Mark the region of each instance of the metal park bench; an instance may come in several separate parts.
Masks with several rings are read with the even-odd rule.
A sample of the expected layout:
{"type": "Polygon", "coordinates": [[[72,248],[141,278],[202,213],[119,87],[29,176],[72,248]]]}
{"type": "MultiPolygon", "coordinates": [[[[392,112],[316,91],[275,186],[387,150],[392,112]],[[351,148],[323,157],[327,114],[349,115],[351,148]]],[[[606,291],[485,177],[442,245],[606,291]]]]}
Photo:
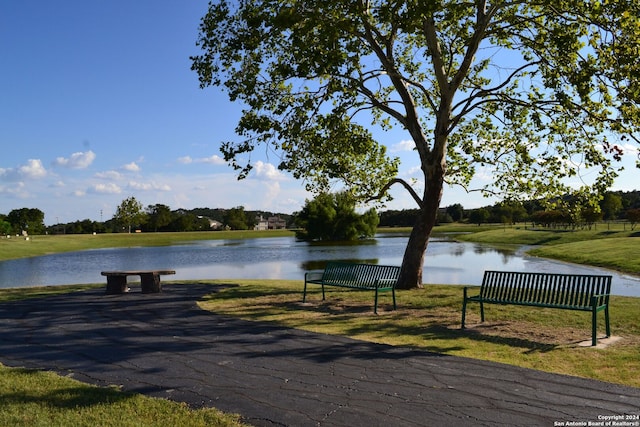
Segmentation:
{"type": "Polygon", "coordinates": [[[592,313],[592,346],[597,345],[597,315],[598,311],[604,311],[606,327],[606,336],[610,337],[609,306],[609,300],[612,276],[603,275],[581,275],[492,271],[485,271],[479,295],[468,296],[468,287],[464,288],[462,315],[462,328],[465,328],[466,306],[469,301],[480,303],[481,322],[485,321],[484,308],[485,303],[508,305],[515,305],[584,311],[592,313]]]}
{"type": "Polygon", "coordinates": [[[325,300],[325,286],[333,286],[363,290],[375,290],[374,309],[374,313],[377,313],[378,295],[379,291],[392,291],[394,311],[396,308],[395,287],[400,273],[400,267],[369,264],[361,264],[338,262],[328,262],[323,272],[309,272],[305,273],[305,278],[303,298],[304,303],[306,300],[307,284],[317,284],[322,286],[322,299],[325,300]]]}
{"type": "Polygon", "coordinates": [[[173,270],[136,270],[132,271],[104,271],[100,274],[107,277],[107,283],[106,294],[118,294],[127,292],[129,289],[127,285],[127,276],[140,276],[141,282],[141,289],[142,293],[157,293],[161,292],[160,275],[171,275],[177,273],[173,270]]]}

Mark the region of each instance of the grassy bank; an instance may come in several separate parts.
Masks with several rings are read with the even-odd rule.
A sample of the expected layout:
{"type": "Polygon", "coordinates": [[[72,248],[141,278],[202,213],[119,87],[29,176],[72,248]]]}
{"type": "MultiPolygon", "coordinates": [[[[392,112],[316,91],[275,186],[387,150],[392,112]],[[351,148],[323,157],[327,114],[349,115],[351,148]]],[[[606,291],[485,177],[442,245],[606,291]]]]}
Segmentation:
{"type": "Polygon", "coordinates": [[[590,230],[569,231],[561,230],[539,230],[521,227],[496,228],[475,233],[461,234],[456,237],[460,240],[470,241],[500,246],[508,244],[516,246],[525,245],[536,246],[527,252],[531,255],[550,258],[570,262],[607,268],[640,276],[640,233],[632,231],[620,224],[612,226],[601,224],[597,228],[590,230]]]}
{"type": "Polygon", "coordinates": [[[44,255],[55,253],[78,251],[92,249],[141,246],[165,246],[183,244],[193,241],[201,240],[232,239],[289,236],[295,235],[292,231],[282,230],[254,231],[183,232],[155,233],[115,233],[91,235],[86,234],[68,235],[42,235],[30,236],[28,240],[22,237],[0,238],[0,261],[4,260],[44,255]]]}

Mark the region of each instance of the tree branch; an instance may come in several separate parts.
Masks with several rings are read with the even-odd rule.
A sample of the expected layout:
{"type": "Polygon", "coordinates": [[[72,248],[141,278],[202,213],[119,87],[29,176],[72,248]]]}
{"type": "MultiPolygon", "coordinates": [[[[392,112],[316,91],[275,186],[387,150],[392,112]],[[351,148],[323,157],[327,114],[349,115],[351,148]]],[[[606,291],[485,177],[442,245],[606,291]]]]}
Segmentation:
{"type": "Polygon", "coordinates": [[[371,197],[365,201],[368,202],[375,200],[380,200],[389,189],[392,185],[398,183],[405,187],[405,188],[413,198],[421,209],[425,206],[422,200],[411,186],[404,180],[399,178],[395,178],[386,184],[380,191],[377,196],[371,197]]]}

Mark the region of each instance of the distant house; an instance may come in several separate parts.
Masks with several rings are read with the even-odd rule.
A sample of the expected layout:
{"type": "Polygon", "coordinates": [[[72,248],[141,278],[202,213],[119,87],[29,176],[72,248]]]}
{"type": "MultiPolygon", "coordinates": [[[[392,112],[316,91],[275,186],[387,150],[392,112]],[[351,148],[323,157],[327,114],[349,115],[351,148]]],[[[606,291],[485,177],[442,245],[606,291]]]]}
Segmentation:
{"type": "Polygon", "coordinates": [[[282,229],[286,229],[286,221],[282,219],[278,216],[273,216],[266,219],[262,215],[257,218],[256,225],[254,228],[256,230],[261,230],[282,229]]]}
{"type": "Polygon", "coordinates": [[[210,218],[202,216],[198,216],[198,218],[202,218],[207,220],[209,221],[209,225],[211,230],[218,230],[222,229],[223,225],[222,223],[216,220],[214,220],[210,218]]]}
{"type": "Polygon", "coordinates": [[[224,225],[220,222],[216,220],[209,219],[210,228],[213,230],[220,230],[223,226],[224,225]]]}

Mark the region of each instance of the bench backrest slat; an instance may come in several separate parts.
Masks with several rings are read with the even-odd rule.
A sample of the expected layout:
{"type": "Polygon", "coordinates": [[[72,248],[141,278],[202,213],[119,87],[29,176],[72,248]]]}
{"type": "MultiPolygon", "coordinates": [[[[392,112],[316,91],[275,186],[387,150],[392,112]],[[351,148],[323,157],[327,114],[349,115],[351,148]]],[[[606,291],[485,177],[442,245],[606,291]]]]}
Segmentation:
{"type": "Polygon", "coordinates": [[[373,285],[381,281],[397,281],[401,267],[370,264],[361,264],[338,262],[331,261],[327,263],[323,273],[323,281],[354,287],[365,287],[373,285]]]}
{"type": "Polygon", "coordinates": [[[546,273],[507,272],[501,271],[485,271],[481,289],[481,298],[489,300],[527,304],[539,304],[552,306],[587,307],[591,304],[591,298],[595,295],[604,295],[598,297],[598,306],[608,303],[611,284],[611,276],[599,275],[581,275],[546,273]]]}

